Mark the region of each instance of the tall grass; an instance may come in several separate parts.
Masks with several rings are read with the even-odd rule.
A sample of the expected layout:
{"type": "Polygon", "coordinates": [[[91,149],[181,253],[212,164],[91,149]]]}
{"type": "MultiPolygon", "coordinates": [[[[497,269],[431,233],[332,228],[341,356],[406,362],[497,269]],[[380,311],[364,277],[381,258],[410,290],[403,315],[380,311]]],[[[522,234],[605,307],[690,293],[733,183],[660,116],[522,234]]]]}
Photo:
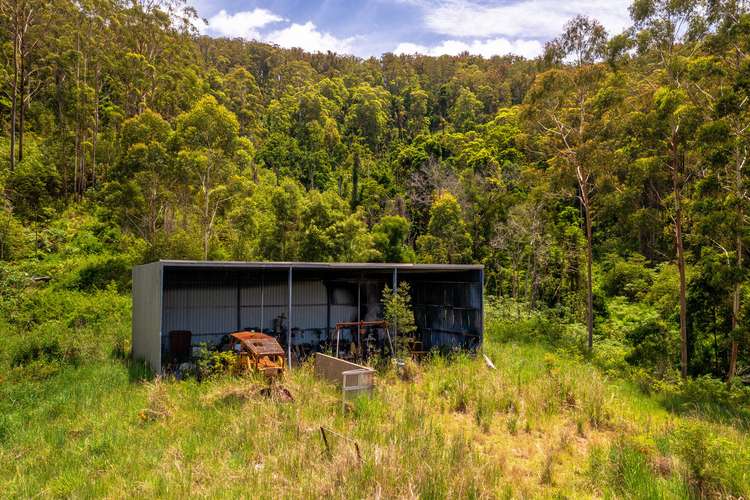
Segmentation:
{"type": "Polygon", "coordinates": [[[541,317],[504,321],[489,316],[484,352],[498,369],[488,369],[480,355],[435,356],[411,366],[408,380],[386,366],[379,374],[374,396],[355,400],[343,410],[338,389],[316,378],[309,363],[289,373],[282,382],[295,397],[291,403],[272,396],[261,379],[218,376],[200,383],[196,381],[151,380],[143,367],[128,360],[129,301],[112,288],[90,293],[44,290],[35,298],[23,298],[18,306],[23,321],[4,319],[9,333],[0,339],[0,486],[3,497],[108,496],[171,497],[201,496],[308,497],[563,497],[611,496],[635,498],[673,498],[700,494],[749,495],[747,451],[750,443],[744,430],[701,419],[669,414],[660,403],[621,380],[612,379],[583,357],[551,348],[545,337],[579,335],[541,317]],[[59,350],[29,350],[30,336],[58,342],[59,350]],[[71,346],[78,348],[76,363],[61,355],[71,346]],[[34,310],[39,301],[52,301],[49,313],[34,310]],[[321,438],[321,426],[328,430],[328,449],[321,438]]]}

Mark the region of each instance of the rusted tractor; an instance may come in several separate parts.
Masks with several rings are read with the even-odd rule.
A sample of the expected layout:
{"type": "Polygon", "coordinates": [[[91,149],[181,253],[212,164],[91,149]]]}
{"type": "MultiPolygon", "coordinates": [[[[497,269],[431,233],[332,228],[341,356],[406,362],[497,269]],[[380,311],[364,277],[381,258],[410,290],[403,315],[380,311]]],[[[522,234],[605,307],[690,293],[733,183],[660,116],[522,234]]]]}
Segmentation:
{"type": "Polygon", "coordinates": [[[284,350],[275,338],[265,334],[256,332],[237,332],[230,335],[230,349],[238,356],[232,370],[238,374],[246,373],[252,371],[261,373],[270,378],[279,376],[284,370],[284,350]]]}

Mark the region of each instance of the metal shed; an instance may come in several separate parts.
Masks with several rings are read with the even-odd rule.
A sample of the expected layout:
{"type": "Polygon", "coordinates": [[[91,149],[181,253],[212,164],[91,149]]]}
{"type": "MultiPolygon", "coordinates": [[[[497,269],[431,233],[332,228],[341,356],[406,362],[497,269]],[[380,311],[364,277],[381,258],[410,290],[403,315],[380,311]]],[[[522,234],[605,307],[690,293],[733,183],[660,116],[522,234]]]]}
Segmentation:
{"type": "Polygon", "coordinates": [[[145,361],[158,373],[171,358],[169,332],[190,331],[192,346],[203,343],[218,344],[228,333],[249,329],[274,334],[286,349],[290,365],[293,349],[303,346],[310,351],[318,351],[331,340],[336,323],[382,319],[381,295],[386,284],[393,287],[404,280],[410,284],[418,338],[426,350],[434,348],[457,348],[474,349],[481,344],[483,332],[483,265],[465,265],[264,262],[192,261],[163,260],[133,267],[132,349],[134,357],[145,361]]]}

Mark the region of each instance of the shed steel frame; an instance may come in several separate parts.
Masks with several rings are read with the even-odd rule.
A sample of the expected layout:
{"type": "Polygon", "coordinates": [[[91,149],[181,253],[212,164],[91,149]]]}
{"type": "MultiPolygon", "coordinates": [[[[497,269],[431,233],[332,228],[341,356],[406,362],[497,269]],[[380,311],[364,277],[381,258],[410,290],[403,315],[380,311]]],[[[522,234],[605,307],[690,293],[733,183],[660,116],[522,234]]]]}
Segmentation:
{"type": "MultiPolygon", "coordinates": [[[[133,268],[133,305],[132,344],[134,358],[146,361],[155,372],[160,372],[165,364],[165,340],[171,330],[192,330],[196,339],[215,342],[225,334],[249,328],[247,324],[259,320],[260,331],[269,325],[284,333],[288,367],[292,367],[292,355],[295,336],[303,339],[317,335],[320,344],[323,330],[328,340],[332,331],[332,322],[373,320],[379,308],[378,292],[389,280],[395,294],[400,279],[411,283],[415,314],[420,334],[427,338],[429,347],[476,347],[481,344],[483,329],[483,265],[393,264],[278,262],[196,261],[162,260],[133,268]]],[[[393,324],[393,342],[397,341],[399,325],[393,324]]]]}

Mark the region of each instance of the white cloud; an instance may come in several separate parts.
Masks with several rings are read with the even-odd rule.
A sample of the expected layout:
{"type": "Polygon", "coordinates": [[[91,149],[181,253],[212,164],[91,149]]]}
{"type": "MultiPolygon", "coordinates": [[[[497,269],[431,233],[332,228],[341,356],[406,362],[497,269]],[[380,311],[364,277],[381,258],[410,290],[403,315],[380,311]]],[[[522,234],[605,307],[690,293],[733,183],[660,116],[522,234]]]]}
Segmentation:
{"type": "Polygon", "coordinates": [[[284,19],[270,11],[262,8],[257,8],[251,11],[240,11],[234,14],[229,14],[223,9],[209,19],[207,26],[202,27],[201,31],[205,33],[211,33],[219,36],[236,37],[240,37],[248,39],[259,39],[260,35],[258,29],[276,22],[283,21],[284,19]]]}
{"type": "Polygon", "coordinates": [[[288,48],[298,47],[310,52],[324,52],[329,51],[341,53],[353,53],[352,45],[356,37],[342,38],[338,38],[326,32],[319,32],[313,22],[309,21],[304,24],[300,24],[294,23],[285,28],[271,32],[262,37],[264,40],[288,48]]]}
{"type": "Polygon", "coordinates": [[[473,0],[444,0],[430,7],[424,6],[424,16],[426,27],[433,32],[454,37],[477,37],[481,38],[493,36],[548,39],[553,38],[561,32],[566,21],[578,14],[582,14],[598,19],[611,34],[619,33],[629,24],[628,8],[630,0],[519,0],[496,6],[489,6],[473,0]]]}
{"type": "Polygon", "coordinates": [[[216,36],[237,37],[273,43],[286,48],[299,47],[312,52],[322,52],[331,51],[341,53],[354,53],[353,42],[358,37],[339,38],[327,32],[320,32],[313,22],[309,21],[304,24],[293,23],[269,10],[261,8],[256,8],[250,11],[240,11],[230,15],[224,8],[208,19],[207,24],[200,27],[202,33],[216,36]],[[282,22],[282,27],[269,31],[270,25],[282,22]]]}
{"type": "Polygon", "coordinates": [[[543,47],[542,43],[536,40],[510,40],[506,38],[492,38],[494,39],[476,40],[469,42],[457,40],[444,40],[437,46],[429,47],[412,43],[400,43],[394,50],[394,54],[412,54],[417,53],[434,56],[445,55],[457,55],[463,52],[489,57],[497,55],[517,54],[531,59],[541,54],[543,47]]]}

